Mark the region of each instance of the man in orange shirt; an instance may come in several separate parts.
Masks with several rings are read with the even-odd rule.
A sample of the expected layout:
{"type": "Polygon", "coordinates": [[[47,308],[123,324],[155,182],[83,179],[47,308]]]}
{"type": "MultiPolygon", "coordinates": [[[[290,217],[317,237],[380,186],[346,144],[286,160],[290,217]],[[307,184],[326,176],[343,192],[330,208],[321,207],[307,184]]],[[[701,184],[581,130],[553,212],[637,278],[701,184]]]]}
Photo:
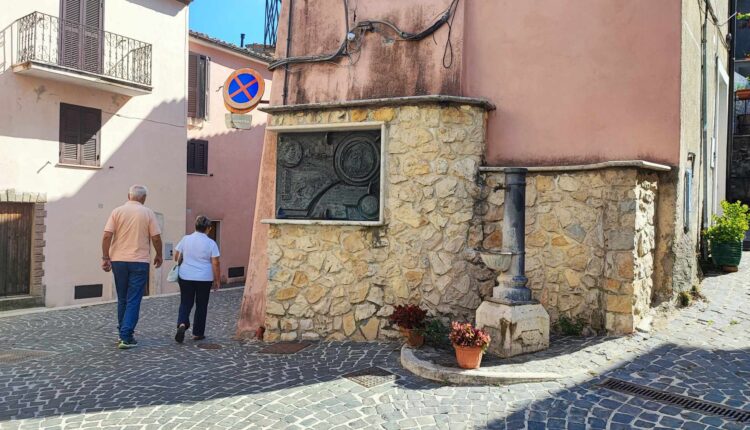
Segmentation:
{"type": "Polygon", "coordinates": [[[113,271],[118,300],[118,327],[120,339],[117,347],[121,349],[128,349],[137,346],[133,334],[138,321],[141,301],[149,277],[150,243],[152,243],[156,252],[154,264],[157,269],[162,263],[162,245],[159,226],[154,211],[144,206],[147,193],[146,186],[134,185],[129,188],[128,202],[113,210],[105,226],[102,244],[102,269],[106,272],[113,271]]]}

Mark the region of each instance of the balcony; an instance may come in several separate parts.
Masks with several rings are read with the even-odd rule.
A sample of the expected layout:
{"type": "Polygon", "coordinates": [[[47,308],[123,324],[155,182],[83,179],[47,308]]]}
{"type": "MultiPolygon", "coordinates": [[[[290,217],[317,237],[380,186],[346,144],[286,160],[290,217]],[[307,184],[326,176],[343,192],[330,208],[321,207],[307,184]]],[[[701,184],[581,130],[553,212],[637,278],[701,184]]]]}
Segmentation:
{"type": "Polygon", "coordinates": [[[17,20],[14,24],[17,28],[17,49],[13,63],[13,72],[63,81],[131,96],[151,93],[151,79],[152,45],[147,43],[75,22],[67,21],[39,12],[34,12],[17,20]]]}

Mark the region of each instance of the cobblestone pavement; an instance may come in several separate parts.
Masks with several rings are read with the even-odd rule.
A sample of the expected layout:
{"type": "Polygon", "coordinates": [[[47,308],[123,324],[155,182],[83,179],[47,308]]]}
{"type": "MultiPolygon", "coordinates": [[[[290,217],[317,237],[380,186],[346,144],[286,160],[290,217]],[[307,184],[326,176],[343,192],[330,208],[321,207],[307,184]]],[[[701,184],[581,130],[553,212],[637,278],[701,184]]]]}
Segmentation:
{"type": "Polygon", "coordinates": [[[262,343],[241,343],[231,340],[242,291],[234,290],[212,294],[206,342],[221,344],[221,350],[198,349],[191,340],[180,346],[172,340],[178,297],[145,299],[136,336],[141,344],[131,351],[116,350],[115,306],[110,304],[0,318],[0,428],[277,428],[417,428],[578,429],[683,428],[688,429],[743,428],[743,424],[603,389],[596,385],[609,376],[750,411],[750,253],[745,254],[741,272],[706,279],[702,290],[710,301],[692,306],[649,335],[565,341],[561,345],[584,343],[585,351],[566,358],[547,353],[514,360],[523,365],[544,367],[554,360],[571,369],[567,378],[554,382],[492,387],[447,386],[419,379],[400,368],[398,345],[379,343],[317,343],[294,355],[261,355],[262,343]],[[375,365],[399,375],[399,379],[368,389],[342,377],[345,373],[375,365]],[[2,353],[14,348],[52,353],[16,362],[2,353]]]}

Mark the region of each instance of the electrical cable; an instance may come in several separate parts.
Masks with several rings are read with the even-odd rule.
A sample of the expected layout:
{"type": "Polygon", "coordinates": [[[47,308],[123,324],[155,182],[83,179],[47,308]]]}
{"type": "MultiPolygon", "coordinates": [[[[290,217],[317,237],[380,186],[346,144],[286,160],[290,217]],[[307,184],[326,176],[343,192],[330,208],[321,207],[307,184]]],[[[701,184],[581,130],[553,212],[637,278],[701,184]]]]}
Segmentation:
{"type": "Polygon", "coordinates": [[[363,34],[369,31],[377,32],[376,26],[382,26],[390,29],[397,34],[400,39],[406,41],[419,41],[433,34],[444,25],[448,25],[449,29],[443,60],[444,67],[451,67],[453,59],[453,48],[450,40],[452,24],[458,4],[460,0],[453,0],[449,6],[432,25],[417,33],[405,32],[389,21],[383,20],[366,20],[356,23],[354,27],[350,29],[348,19],[348,5],[347,0],[343,0],[345,11],[346,29],[347,33],[336,51],[331,53],[283,58],[269,64],[268,69],[273,70],[279,67],[291,64],[329,62],[343,56],[348,56],[361,50],[363,34]],[[356,30],[359,32],[359,43],[355,51],[349,51],[349,34],[356,30]],[[446,58],[450,58],[450,61],[446,63],[446,58]]]}

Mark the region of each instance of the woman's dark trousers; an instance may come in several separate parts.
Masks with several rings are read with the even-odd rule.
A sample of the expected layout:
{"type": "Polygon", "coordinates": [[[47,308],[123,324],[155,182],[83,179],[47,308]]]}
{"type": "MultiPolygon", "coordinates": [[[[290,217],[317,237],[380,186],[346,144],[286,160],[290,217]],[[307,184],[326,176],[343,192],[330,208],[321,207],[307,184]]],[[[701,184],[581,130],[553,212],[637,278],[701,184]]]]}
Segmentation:
{"type": "Polygon", "coordinates": [[[177,325],[185,324],[186,327],[190,328],[190,314],[195,303],[194,322],[192,332],[194,336],[204,336],[209,298],[212,281],[194,281],[179,279],[181,298],[177,325]]]}

